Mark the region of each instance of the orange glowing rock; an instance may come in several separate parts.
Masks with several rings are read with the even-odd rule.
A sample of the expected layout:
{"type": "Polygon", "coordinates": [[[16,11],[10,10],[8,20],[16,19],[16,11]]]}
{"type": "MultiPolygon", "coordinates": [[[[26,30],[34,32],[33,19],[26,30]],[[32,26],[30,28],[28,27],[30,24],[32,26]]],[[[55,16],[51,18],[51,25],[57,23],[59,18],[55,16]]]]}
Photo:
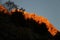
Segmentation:
{"type": "Polygon", "coordinates": [[[27,20],[28,18],[30,18],[28,19],[33,18],[33,20],[34,20],[40,24],[42,23],[42,22],[46,24],[47,26],[48,31],[52,34],[51,35],[55,36],[58,31],[47,19],[41,16],[37,16],[34,14],[30,14],[27,12],[25,12],[24,15],[27,20]]]}
{"type": "Polygon", "coordinates": [[[47,25],[47,27],[48,31],[52,34],[51,35],[55,36],[58,31],[47,19],[42,16],[38,16],[34,14],[30,14],[27,12],[25,12],[24,15],[26,19],[30,18],[34,18],[32,19],[34,20],[40,24],[43,22],[47,25]]]}
{"type": "Polygon", "coordinates": [[[0,12],[4,12],[5,14],[8,13],[8,10],[4,7],[1,5],[0,6],[0,12]]]}
{"type": "MultiPolygon", "coordinates": [[[[58,31],[47,19],[42,16],[38,16],[34,14],[29,14],[29,13],[25,11],[23,15],[24,15],[25,19],[31,19],[31,18],[37,22],[37,23],[41,24],[42,22],[46,24],[48,30],[51,34],[51,35],[55,36],[58,31]]],[[[4,10],[4,13],[8,13],[9,14],[6,8],[1,5],[0,6],[0,12],[4,10]]],[[[13,11],[14,13],[16,9],[13,9],[10,14],[12,14],[13,11]]],[[[17,9],[18,12],[24,12],[21,10],[17,9]]]]}

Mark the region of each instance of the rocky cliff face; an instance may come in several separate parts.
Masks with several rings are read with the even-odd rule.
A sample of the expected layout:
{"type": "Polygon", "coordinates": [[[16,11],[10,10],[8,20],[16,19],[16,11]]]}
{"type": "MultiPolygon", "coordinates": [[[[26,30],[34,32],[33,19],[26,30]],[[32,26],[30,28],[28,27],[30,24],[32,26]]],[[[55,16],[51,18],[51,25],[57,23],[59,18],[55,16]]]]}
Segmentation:
{"type": "Polygon", "coordinates": [[[8,10],[4,7],[1,5],[0,6],[0,39],[2,40],[6,40],[4,39],[9,40],[20,40],[18,39],[23,40],[59,40],[60,34],[60,33],[49,21],[45,18],[41,16],[38,16],[34,14],[29,14],[28,12],[18,9],[14,9],[10,11],[12,12],[8,12],[8,10]]]}

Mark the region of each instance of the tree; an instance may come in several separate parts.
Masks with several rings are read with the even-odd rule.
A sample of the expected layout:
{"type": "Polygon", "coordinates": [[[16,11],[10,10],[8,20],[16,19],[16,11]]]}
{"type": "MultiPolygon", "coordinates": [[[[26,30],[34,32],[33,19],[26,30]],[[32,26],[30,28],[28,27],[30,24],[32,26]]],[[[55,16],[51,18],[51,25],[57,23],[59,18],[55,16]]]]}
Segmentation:
{"type": "Polygon", "coordinates": [[[10,12],[11,9],[16,8],[17,10],[18,6],[15,4],[13,3],[15,2],[11,2],[10,0],[6,2],[2,5],[5,6],[10,12]]]}

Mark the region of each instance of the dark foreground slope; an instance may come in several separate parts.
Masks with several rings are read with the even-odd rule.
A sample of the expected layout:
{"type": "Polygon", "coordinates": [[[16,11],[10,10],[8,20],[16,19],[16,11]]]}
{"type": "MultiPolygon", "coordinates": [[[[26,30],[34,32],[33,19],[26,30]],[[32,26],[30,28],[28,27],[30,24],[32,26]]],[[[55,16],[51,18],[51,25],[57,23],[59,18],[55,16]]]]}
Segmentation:
{"type": "Polygon", "coordinates": [[[59,40],[60,34],[60,32],[53,27],[53,25],[52,25],[45,19],[41,17],[37,17],[37,16],[33,14],[32,15],[30,14],[26,14],[28,13],[24,12],[21,10],[15,9],[17,10],[13,10],[9,13],[7,9],[6,9],[2,6],[0,4],[0,40],[59,40]],[[40,19],[42,20],[37,20],[40,19]]]}

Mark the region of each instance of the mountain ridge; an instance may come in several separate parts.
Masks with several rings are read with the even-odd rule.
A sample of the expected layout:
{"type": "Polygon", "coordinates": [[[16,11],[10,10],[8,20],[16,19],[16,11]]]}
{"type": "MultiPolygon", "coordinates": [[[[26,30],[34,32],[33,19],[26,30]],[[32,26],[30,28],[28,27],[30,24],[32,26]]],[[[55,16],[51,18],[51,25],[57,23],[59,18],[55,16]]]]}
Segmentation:
{"type": "MultiPolygon", "coordinates": [[[[44,34],[45,36],[47,36],[47,38],[51,37],[49,36],[49,37],[47,35],[49,34],[50,35],[55,39],[56,38],[57,33],[60,33],[45,17],[42,17],[42,16],[38,16],[34,14],[29,14],[28,12],[19,9],[13,9],[10,12],[4,6],[0,5],[0,16],[2,17],[2,20],[4,19],[4,17],[8,18],[6,20],[8,19],[8,21],[3,21],[8,23],[8,25],[7,24],[5,26],[8,26],[9,27],[8,25],[12,25],[13,24],[13,25],[15,25],[15,26],[22,26],[22,28],[25,28],[25,26],[27,26],[27,28],[26,28],[27,30],[31,30],[32,29],[33,31],[36,31],[37,33],[43,34],[44,33],[44,31],[47,32],[44,34]],[[10,24],[8,22],[11,22],[12,24],[10,24]],[[40,31],[39,31],[39,28],[40,28],[40,31]],[[34,28],[33,26],[35,26],[34,28]],[[42,27],[40,28],[40,26],[42,27]],[[45,29],[47,30],[45,31],[45,29]],[[33,25],[31,26],[31,25],[33,25]],[[35,27],[37,27],[35,28],[35,27]],[[32,28],[30,29],[30,28],[32,28]],[[2,16],[1,15],[2,15],[2,16]],[[13,22],[13,23],[12,22],[13,22]],[[44,27],[45,26],[45,27],[44,27]],[[45,34],[46,34],[46,35],[45,34]]],[[[59,34],[57,38],[59,38],[59,34]]],[[[0,23],[0,24],[3,24],[3,23],[0,23]]],[[[0,20],[0,21],[2,21],[0,20]]],[[[53,39],[51,38],[51,39],[53,39]]],[[[1,18],[0,18],[1,19],[1,18]]],[[[17,29],[18,30],[18,29],[17,29]]],[[[43,35],[42,35],[43,36],[43,35]]]]}

